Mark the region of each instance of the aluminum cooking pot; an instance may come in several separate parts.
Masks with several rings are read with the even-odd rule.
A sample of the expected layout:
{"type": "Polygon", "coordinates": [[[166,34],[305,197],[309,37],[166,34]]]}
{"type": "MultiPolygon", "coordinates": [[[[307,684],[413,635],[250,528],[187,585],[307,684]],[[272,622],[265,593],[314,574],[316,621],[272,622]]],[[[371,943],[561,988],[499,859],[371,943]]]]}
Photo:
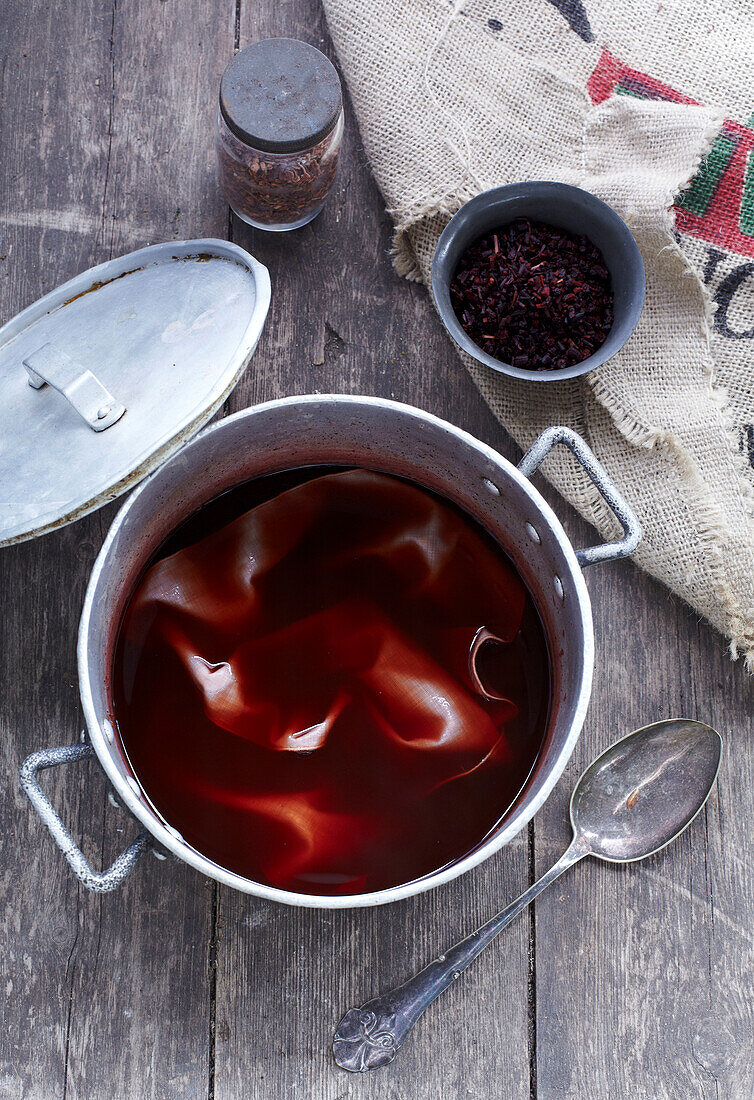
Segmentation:
{"type": "Polygon", "coordinates": [[[105,892],[120,884],[147,846],[171,853],[212,878],[247,893],[288,904],[322,908],[369,906],[404,898],[453,879],[499,850],[523,829],[548,796],[563,771],[578,738],[589,701],[594,659],[592,614],[581,567],[626,556],[634,550],[640,538],[639,524],[583,441],[567,428],[548,428],[516,467],[495,451],[458,428],[416,408],[376,398],[314,395],[274,401],[240,412],[206,429],[149,477],[130,496],[114,520],[91,573],[81,620],[78,645],[79,683],[88,736],[82,743],[33,753],[22,766],[21,784],[83,885],[105,892]],[[459,861],[416,881],[371,893],[330,897],[289,892],[249,880],[215,863],[193,848],[152,806],[120,747],[110,690],[111,668],[120,621],[131,592],[153,554],[174,528],[204,504],[230,488],[255,477],[300,466],[328,464],[365,467],[410,479],[455,502],[484,526],[512,558],[533,595],[545,628],[552,662],[552,698],[545,740],[535,767],[512,809],[490,835],[459,861]],[[107,870],[97,873],[88,864],[37,782],[38,770],[96,754],[119,798],[146,830],[107,870]],[[618,519],[625,533],[620,541],[575,551],[555,514],[528,480],[551,448],[562,443],[573,452],[618,519]]]}

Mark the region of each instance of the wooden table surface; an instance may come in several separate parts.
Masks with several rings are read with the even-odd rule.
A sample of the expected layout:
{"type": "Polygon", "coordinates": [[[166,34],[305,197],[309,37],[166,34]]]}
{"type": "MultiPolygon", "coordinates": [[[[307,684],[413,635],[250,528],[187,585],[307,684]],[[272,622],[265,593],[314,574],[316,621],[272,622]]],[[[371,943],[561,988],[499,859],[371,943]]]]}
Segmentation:
{"type": "MultiPolygon", "coordinates": [[[[528,830],[484,865],[441,889],[381,909],[327,912],[284,908],[222,888],[181,863],[146,858],[119,892],[97,897],[82,890],[17,787],[18,765],[35,748],[73,742],[82,728],[75,658],[76,630],[88,575],[116,504],[60,531],[1,553],[0,989],[4,997],[0,1043],[0,1096],[15,1098],[153,1098],[434,1100],[438,1098],[748,1100],[754,1095],[754,940],[752,680],[727,657],[725,644],[693,612],[627,562],[587,571],[598,643],[594,692],[584,732],[560,785],[528,830]],[[568,841],[567,803],[575,778],[596,753],[629,729],[672,714],[707,720],[725,736],[726,754],[716,790],[705,811],[678,843],[645,864],[621,868],[591,861],[568,873],[507,931],[429,1013],[395,1063],[373,1075],[352,1076],[336,1068],[329,1053],[332,1030],[345,1009],[397,982],[510,900],[558,857],[568,841]]],[[[269,266],[274,294],[260,347],[225,411],[275,397],[312,391],[366,393],[408,401],[451,420],[513,457],[517,450],[490,414],[455,354],[422,288],[397,279],[388,260],[390,228],[348,105],[342,169],[329,205],[313,225],[291,235],[264,235],[231,221],[216,188],[212,142],[218,80],[236,45],[279,34],[302,38],[333,54],[317,0],[111,0],[106,4],[3,0],[0,4],[0,321],[91,264],[155,241],[228,235],[269,266]]],[[[82,764],[46,777],[45,786],[92,861],[106,864],[134,832],[134,823],[110,804],[100,766],[82,764]]],[[[577,545],[594,538],[588,527],[545,488],[577,545]]]]}

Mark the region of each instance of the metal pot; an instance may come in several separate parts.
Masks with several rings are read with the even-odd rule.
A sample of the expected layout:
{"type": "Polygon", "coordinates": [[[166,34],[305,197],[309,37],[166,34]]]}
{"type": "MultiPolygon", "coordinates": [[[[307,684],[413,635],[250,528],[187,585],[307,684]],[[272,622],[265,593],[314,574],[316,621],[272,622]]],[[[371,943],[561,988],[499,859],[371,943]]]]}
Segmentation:
{"type": "Polygon", "coordinates": [[[503,847],[523,828],[547,798],[564,769],[580,733],[590,695],[594,656],[591,607],[581,567],[622,557],[633,552],[641,536],[638,523],[583,440],[568,428],[548,428],[516,467],[492,449],[456,427],[416,408],[371,397],[312,395],[275,401],[242,411],[206,429],[136,488],[116,516],[93,568],[81,618],[78,647],[79,683],[89,742],[33,753],[22,766],[21,784],[83,885],[96,891],[112,890],[124,879],[147,846],[154,843],[211,877],[241,891],[288,904],[322,908],[369,906],[405,898],[455,878],[503,847]],[[491,835],[457,863],[410,883],[366,894],[331,897],[304,895],[266,886],[231,872],[200,854],[153,808],[120,747],[112,710],[110,673],[119,625],[128,598],[148,561],[171,531],[202,505],[233,486],[260,475],[311,464],[357,465],[408,478],[450,499],[477,519],[511,556],[535,598],[547,635],[553,670],[552,700],[545,742],[535,768],[516,803],[491,835]],[[92,871],[39,785],[38,770],[96,754],[121,801],[147,830],[105,872],[92,871]],[[575,455],[620,522],[625,534],[621,541],[575,551],[553,511],[528,480],[553,446],[564,443],[575,455]]]}

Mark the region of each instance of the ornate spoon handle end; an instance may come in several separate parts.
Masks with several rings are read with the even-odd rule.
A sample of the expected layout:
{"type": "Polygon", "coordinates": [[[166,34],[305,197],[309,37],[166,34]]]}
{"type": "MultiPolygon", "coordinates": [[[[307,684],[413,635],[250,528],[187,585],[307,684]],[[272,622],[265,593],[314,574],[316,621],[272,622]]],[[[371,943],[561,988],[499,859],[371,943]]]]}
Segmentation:
{"type": "Polygon", "coordinates": [[[333,1042],[333,1058],[341,1068],[353,1072],[362,1072],[384,1066],[392,1061],[416,1022],[424,1012],[463,972],[500,931],[524,909],[526,905],[567,868],[587,854],[589,849],[580,838],[574,838],[571,845],[558,862],[539,880],[515,901],[480,928],[400,986],[365,1003],[359,1008],[349,1010],[340,1021],[333,1042]]]}
{"type": "Polygon", "coordinates": [[[335,1061],[341,1068],[353,1072],[360,1072],[381,1067],[394,1060],[402,1041],[396,1038],[394,1013],[384,1012],[377,999],[366,1003],[360,1008],[350,1009],[341,1020],[335,1035],[332,1048],[335,1061]]]}

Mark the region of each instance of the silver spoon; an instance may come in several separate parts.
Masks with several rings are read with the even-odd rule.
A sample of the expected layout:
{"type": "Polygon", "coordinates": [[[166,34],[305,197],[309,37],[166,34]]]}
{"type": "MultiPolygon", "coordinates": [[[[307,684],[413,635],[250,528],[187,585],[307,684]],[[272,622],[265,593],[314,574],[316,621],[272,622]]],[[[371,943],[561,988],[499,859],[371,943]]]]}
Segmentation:
{"type": "Polygon", "coordinates": [[[508,907],[405,983],[347,1012],[341,1020],[332,1045],[336,1064],[353,1073],[378,1068],[391,1062],[421,1015],[465,970],[484,948],[539,894],[573,864],[589,854],[611,863],[630,863],[656,853],[683,832],[704,806],[719,770],[722,747],[720,735],[708,725],[685,719],[672,719],[648,725],[619,740],[599,756],[582,775],[571,798],[570,813],[574,840],[557,863],[508,907]]]}

